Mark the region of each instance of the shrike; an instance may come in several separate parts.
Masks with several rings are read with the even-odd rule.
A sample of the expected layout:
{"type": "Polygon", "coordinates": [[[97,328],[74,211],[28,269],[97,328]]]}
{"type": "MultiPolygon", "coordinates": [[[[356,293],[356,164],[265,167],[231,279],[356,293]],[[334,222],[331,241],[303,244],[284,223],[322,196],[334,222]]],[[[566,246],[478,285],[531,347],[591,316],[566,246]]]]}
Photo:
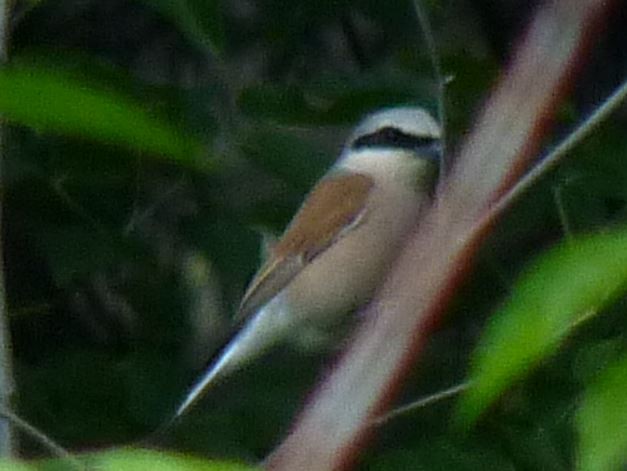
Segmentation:
{"type": "Polygon", "coordinates": [[[369,115],[355,128],[336,163],[311,191],[247,289],[240,304],[237,316],[240,328],[193,387],[178,408],[175,417],[181,416],[211,384],[249,362],[282,339],[307,326],[325,326],[368,302],[394,260],[404,236],[417,221],[421,207],[428,201],[436,179],[440,156],[440,128],[434,119],[422,108],[398,107],[383,110],[369,115]]]}

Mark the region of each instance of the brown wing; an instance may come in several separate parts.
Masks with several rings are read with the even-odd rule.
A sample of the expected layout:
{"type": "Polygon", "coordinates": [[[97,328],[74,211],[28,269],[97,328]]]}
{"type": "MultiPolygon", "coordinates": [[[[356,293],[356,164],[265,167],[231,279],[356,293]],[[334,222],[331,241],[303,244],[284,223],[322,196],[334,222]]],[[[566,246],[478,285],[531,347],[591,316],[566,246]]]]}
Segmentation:
{"type": "Polygon", "coordinates": [[[313,189],[277,244],[273,248],[267,261],[256,274],[242,300],[237,317],[241,320],[253,313],[268,302],[296,276],[305,266],[337,240],[358,225],[364,214],[365,204],[373,183],[370,177],[360,174],[340,175],[325,177],[313,189]]]}

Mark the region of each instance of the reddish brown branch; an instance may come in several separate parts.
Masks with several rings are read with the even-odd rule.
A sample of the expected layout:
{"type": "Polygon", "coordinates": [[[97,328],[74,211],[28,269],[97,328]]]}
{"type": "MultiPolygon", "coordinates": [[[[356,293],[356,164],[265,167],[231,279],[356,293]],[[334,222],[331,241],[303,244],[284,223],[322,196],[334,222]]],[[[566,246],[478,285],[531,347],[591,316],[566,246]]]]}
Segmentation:
{"type": "Polygon", "coordinates": [[[612,2],[601,0],[556,0],[549,3],[538,12],[507,73],[500,82],[478,119],[475,129],[464,146],[448,179],[441,185],[436,202],[410,237],[402,253],[376,298],[366,309],[366,320],[357,331],[352,343],[334,370],[321,384],[295,424],[293,430],[267,461],[267,468],[275,470],[326,470],[348,469],[355,461],[371,430],[372,419],[386,409],[410,367],[417,361],[423,345],[442,316],[452,293],[468,270],[476,249],[488,229],[490,210],[499,197],[509,190],[529,164],[530,159],[540,146],[556,107],[571,85],[574,73],[585,56],[589,38],[612,2]]]}

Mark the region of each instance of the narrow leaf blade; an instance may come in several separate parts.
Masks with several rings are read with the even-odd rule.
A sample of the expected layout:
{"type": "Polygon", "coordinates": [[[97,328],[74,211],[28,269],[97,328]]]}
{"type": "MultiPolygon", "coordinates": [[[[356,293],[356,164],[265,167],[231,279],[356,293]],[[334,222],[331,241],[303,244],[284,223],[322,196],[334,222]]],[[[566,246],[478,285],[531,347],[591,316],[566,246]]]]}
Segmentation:
{"type": "Polygon", "coordinates": [[[0,71],[0,114],[9,121],[43,131],[84,137],[111,144],[123,146],[134,150],[172,159],[184,163],[197,162],[202,152],[202,144],[192,136],[186,134],[159,117],[154,116],[143,107],[124,96],[113,91],[95,88],[88,83],[57,72],[33,68],[5,68],[0,71]]]}
{"type": "Polygon", "coordinates": [[[563,243],[539,257],[520,278],[513,289],[511,297],[492,318],[475,353],[470,376],[472,386],[461,399],[458,410],[458,419],[467,424],[473,421],[502,393],[515,381],[519,379],[534,366],[556,350],[562,341],[583,317],[596,313],[624,292],[627,282],[627,230],[623,228],[612,232],[588,236],[563,243]]]}

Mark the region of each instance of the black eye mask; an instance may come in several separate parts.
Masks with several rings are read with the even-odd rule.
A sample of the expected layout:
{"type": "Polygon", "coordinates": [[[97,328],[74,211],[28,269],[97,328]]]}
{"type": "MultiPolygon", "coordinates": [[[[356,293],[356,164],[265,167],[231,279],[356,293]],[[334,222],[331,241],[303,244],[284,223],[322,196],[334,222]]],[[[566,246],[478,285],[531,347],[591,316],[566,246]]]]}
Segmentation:
{"type": "Polygon", "coordinates": [[[418,136],[405,133],[399,129],[394,127],[384,127],[372,133],[360,137],[352,142],[351,147],[354,150],[361,150],[365,148],[398,148],[411,150],[419,153],[428,155],[437,154],[433,157],[439,157],[440,141],[438,138],[429,136],[418,136]]]}

